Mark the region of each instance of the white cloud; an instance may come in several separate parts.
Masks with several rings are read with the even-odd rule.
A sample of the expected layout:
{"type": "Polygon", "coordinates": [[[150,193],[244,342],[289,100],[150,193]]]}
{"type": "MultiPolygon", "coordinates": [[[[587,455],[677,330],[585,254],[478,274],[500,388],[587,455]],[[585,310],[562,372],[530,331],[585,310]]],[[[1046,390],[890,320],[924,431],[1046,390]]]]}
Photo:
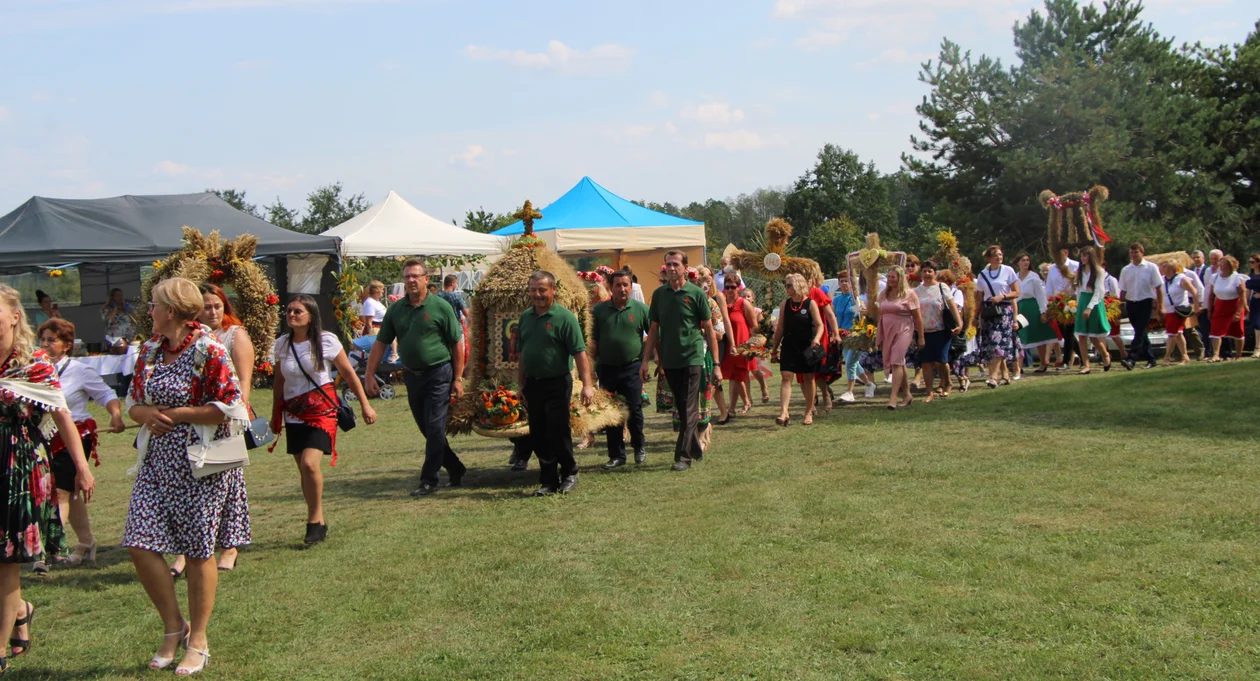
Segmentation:
{"type": "Polygon", "coordinates": [[[648,102],[652,107],[661,108],[668,107],[670,102],[668,94],[662,91],[653,91],[648,98],[648,102]]]}
{"type": "Polygon", "coordinates": [[[1013,22],[1041,3],[1035,0],[906,0],[893,4],[880,0],[776,0],[772,14],[773,18],[803,24],[806,32],[793,42],[800,49],[812,51],[836,47],[845,43],[852,37],[859,37],[864,45],[882,48],[887,51],[923,42],[939,34],[942,16],[947,14],[953,19],[994,29],[1008,30],[1013,22]]]}
{"type": "Polygon", "coordinates": [[[764,146],[764,140],[756,133],[742,129],[731,132],[709,133],[704,136],[704,146],[711,148],[721,148],[727,151],[741,151],[758,149],[764,146]]]}
{"type": "Polygon", "coordinates": [[[448,157],[448,162],[456,165],[461,164],[468,167],[475,167],[479,164],[479,159],[484,156],[485,150],[483,146],[474,144],[466,146],[463,152],[448,157]]]}
{"type": "Polygon", "coordinates": [[[165,160],[158,163],[154,166],[154,171],[167,176],[173,177],[185,175],[192,171],[192,167],[169,160],[165,160]]]}
{"type": "Polygon", "coordinates": [[[680,114],[684,119],[693,120],[707,124],[719,124],[723,125],[741,122],[744,118],[744,112],[737,108],[732,108],[727,102],[712,102],[702,105],[685,107],[680,110],[680,114]]]}
{"type": "Polygon", "coordinates": [[[550,70],[565,73],[604,73],[624,71],[629,68],[635,54],[634,49],[618,44],[599,45],[585,51],[574,49],[557,40],[550,40],[544,52],[530,52],[523,50],[506,50],[470,44],[463,49],[466,56],[477,61],[500,61],[519,68],[534,70],[550,70]]]}

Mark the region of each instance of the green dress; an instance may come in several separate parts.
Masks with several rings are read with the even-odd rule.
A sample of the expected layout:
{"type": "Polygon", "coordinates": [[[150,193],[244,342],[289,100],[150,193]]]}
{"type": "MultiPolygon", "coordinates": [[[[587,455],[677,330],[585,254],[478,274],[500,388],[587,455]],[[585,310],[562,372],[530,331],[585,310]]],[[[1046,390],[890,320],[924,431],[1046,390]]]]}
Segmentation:
{"type": "MultiPolygon", "coordinates": [[[[26,563],[41,560],[47,562],[66,552],[65,536],[56,501],[54,483],[44,438],[40,429],[41,423],[48,412],[47,408],[21,398],[0,386],[0,500],[0,522],[3,528],[5,545],[0,563],[26,563]]],[[[58,386],[55,368],[40,351],[27,367],[12,367],[13,355],[0,368],[0,377],[58,386]]]]}
{"type": "Polygon", "coordinates": [[[1107,338],[1110,333],[1110,326],[1103,303],[1103,297],[1099,296],[1097,305],[1090,314],[1088,319],[1085,318],[1084,312],[1090,305],[1094,297],[1094,291],[1081,290],[1078,294],[1074,331],[1076,335],[1095,338],[1107,338]]]}

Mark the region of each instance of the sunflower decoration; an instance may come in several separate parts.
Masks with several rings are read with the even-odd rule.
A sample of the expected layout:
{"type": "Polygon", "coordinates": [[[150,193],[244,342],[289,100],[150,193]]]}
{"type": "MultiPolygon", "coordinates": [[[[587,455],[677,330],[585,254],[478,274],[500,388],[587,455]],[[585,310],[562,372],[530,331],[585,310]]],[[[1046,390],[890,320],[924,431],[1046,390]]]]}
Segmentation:
{"type": "Polygon", "coordinates": [[[362,287],[353,268],[346,266],[338,276],[338,292],[332,299],[333,315],[344,338],[351,339],[356,337],[357,331],[362,323],[359,313],[359,293],[362,287]]]}
{"type": "MultiPolygon", "coordinates": [[[[211,282],[235,293],[234,307],[256,349],[262,349],[257,354],[259,365],[266,364],[267,355],[279,326],[279,299],[271,280],[254,260],[258,241],[257,237],[246,234],[231,240],[223,240],[217,231],[211,231],[208,237],[190,226],[183,226],[184,247],[164,260],[154,261],[154,274],[142,284],[141,301],[146,304],[152,300],[152,289],[159,281],[176,277],[186,278],[197,283],[211,282]]],[[[140,315],[139,330],[142,337],[151,337],[151,319],[146,315],[140,315]]]]}

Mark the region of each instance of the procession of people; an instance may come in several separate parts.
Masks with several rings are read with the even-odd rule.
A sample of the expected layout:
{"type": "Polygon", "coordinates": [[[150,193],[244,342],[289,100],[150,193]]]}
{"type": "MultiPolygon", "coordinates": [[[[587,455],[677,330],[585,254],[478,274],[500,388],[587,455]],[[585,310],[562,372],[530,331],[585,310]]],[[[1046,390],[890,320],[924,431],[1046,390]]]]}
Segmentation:
{"type": "MultiPolygon", "coordinates": [[[[781,375],[778,427],[791,426],[794,385],[801,389],[804,426],[832,408],[830,382],[842,381],[839,404],[854,404],[859,384],[871,400],[880,388],[864,351],[840,347],[843,337],[877,307],[876,352],[890,392],[887,409],[908,409],[920,390],[928,404],[949,396],[954,378],[965,391],[973,368],[992,389],[1019,379],[1026,360],[1041,375],[1055,368],[1087,374],[1111,369],[1108,277],[1099,250],[1089,247],[1044,269],[1020,253],[1008,267],[1000,245],[985,249],[986,268],[975,274],[977,319],[967,317],[968,307],[949,265],[925,259],[887,268],[874,292],[841,273],[835,296],[798,273],[784,277],[787,296],[775,310],[758,309],[740,271],[689,266],[686,252],[670,251],[663,257],[662,282],[646,304],[636,298],[635,275],[626,268],[598,277],[604,292],[591,298],[589,339],[574,312],[557,303],[557,274],[539,269],[527,280],[531,306],[521,312],[513,355],[528,428],[514,446],[537,455],[540,471],[536,497],[575,492],[580,474],[570,423],[571,399],[590,406],[599,390],[618,395],[626,410],[626,423],[605,428],[606,471],[648,462],[643,387],[655,377],[672,408],[675,431],[672,471],[689,471],[712,447],[714,428],[750,412],[752,380],[764,378],[762,359],[741,351],[767,313],[773,322],[766,353],[781,375]],[[1066,325],[1049,314],[1050,299],[1075,298],[1075,320],[1066,325]],[[709,399],[716,398],[722,418],[713,419],[709,399]]],[[[10,639],[0,670],[29,650],[34,605],[21,599],[19,565],[32,562],[38,572],[93,562],[99,543],[88,517],[100,431],[122,432],[125,415],[140,426],[134,482],[122,542],[164,627],[149,666],[187,676],[202,671],[210,658],[208,628],[220,574],[236,567],[237,549],[253,541],[244,471],[228,451],[255,417],[250,402],[256,350],[222,288],[173,277],[154,285],[148,309],[154,335],[143,344],[123,401],[91,369],[69,357],[76,329],[43,298],[38,325],[28,320],[16,290],[0,285],[0,487],[8,550],[0,564],[5,593],[0,614],[0,639],[10,639]],[[92,400],[109,413],[109,427],[97,424],[86,407],[92,400]],[[174,589],[181,576],[188,585],[187,612],[182,610],[174,589]],[[68,553],[63,522],[75,531],[76,545],[68,553]]],[[[378,420],[369,398],[380,393],[376,373],[387,352],[398,352],[412,415],[424,441],[416,498],[434,495],[443,469],[450,487],[460,487],[468,469],[447,437],[448,409],[464,395],[468,346],[466,308],[450,288],[434,294],[423,258],[402,264],[403,296],[387,307],[379,301],[385,287],[373,281],[363,308],[365,325],[375,337],[361,384],[338,337],[324,328],[316,299],[298,294],[284,308],[287,329],[268,350],[277,367],[270,425],[294,460],[308,514],[303,542],[314,546],[329,537],[323,506],[323,460],[338,463],[337,435],[353,417],[334,391],[334,375],[348,384],[367,426],[378,420]]],[[[1247,275],[1231,255],[1193,253],[1194,268],[1146,260],[1143,244],[1134,243],[1115,287],[1134,327],[1133,341],[1118,361],[1127,370],[1158,365],[1147,331],[1150,318],[1162,320],[1168,339],[1163,364],[1187,364],[1194,353],[1207,362],[1239,359],[1244,350],[1244,320],[1255,330],[1260,306],[1260,255],[1250,256],[1247,275]]],[[[101,313],[116,328],[125,303],[112,297],[101,313]]],[[[513,470],[524,470],[524,460],[514,453],[513,470]]]]}

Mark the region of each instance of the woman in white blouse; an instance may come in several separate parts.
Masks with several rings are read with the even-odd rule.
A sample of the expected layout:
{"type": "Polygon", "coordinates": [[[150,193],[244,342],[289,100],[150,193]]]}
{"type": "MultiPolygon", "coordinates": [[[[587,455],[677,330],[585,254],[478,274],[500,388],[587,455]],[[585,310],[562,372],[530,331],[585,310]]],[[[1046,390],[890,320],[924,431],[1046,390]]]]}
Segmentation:
{"type": "Polygon", "coordinates": [[[1166,334],[1168,339],[1163,366],[1172,366],[1172,357],[1179,352],[1182,359],[1178,364],[1183,365],[1189,363],[1184,332],[1186,321],[1196,315],[1200,309],[1200,295],[1192,278],[1178,271],[1177,263],[1170,260],[1159,265],[1163,281],[1158,293],[1164,317],[1166,334]],[[1191,316],[1184,317],[1178,312],[1179,308],[1191,316]]]}
{"type": "Polygon", "coordinates": [[[994,245],[985,250],[984,256],[990,265],[980,271],[976,284],[983,301],[979,333],[981,358],[988,362],[988,379],[985,383],[991,388],[997,388],[997,379],[1004,363],[1014,363],[1018,361],[1019,350],[1018,339],[1014,329],[1015,315],[1013,302],[1020,297],[1019,278],[1012,267],[1002,264],[1004,255],[1000,246],[994,245]]]}
{"type": "Polygon", "coordinates": [[[1233,339],[1235,348],[1231,355],[1231,360],[1238,360],[1243,351],[1245,337],[1243,320],[1248,314],[1248,295],[1246,289],[1247,277],[1238,272],[1238,262],[1236,257],[1225,255],[1218,262],[1218,274],[1211,279],[1210,289],[1211,331],[1212,356],[1208,362],[1219,362],[1221,342],[1223,338],[1233,339]]]}
{"type": "Polygon", "coordinates": [[[1110,326],[1103,303],[1106,273],[1102,266],[1096,249],[1092,247],[1084,247],[1081,251],[1080,266],[1074,278],[1075,288],[1077,295],[1077,310],[1074,328],[1081,349],[1080,356],[1082,367],[1080,374],[1089,374],[1091,370],[1087,341],[1091,342],[1104,361],[1104,371],[1109,371],[1111,362],[1106,343],[1110,330],[1110,326]]]}
{"type": "MultiPolygon", "coordinates": [[[[112,418],[107,432],[119,433],[125,429],[120,402],[114,390],[104,383],[95,370],[67,356],[76,336],[74,324],[62,318],[53,318],[40,325],[38,332],[40,345],[56,368],[63,393],[82,442],[84,455],[100,464],[97,455],[98,427],[87,408],[90,399],[105,407],[112,418]]],[[[59,433],[50,445],[51,468],[57,490],[61,517],[68,520],[76,535],[77,543],[72,553],[65,561],[68,565],[76,566],[86,560],[94,563],[97,545],[92,532],[86,504],[82,498],[75,494],[76,466],[62,440],[63,435],[59,433]]],[[[37,565],[36,572],[46,572],[37,565]]]]}
{"type": "Polygon", "coordinates": [[[372,336],[377,334],[382,323],[387,308],[381,301],[385,288],[383,283],[379,281],[373,281],[368,285],[367,296],[361,305],[362,336],[372,336]]]}
{"type": "Polygon", "coordinates": [[[1040,367],[1033,373],[1047,373],[1049,365],[1049,350],[1051,345],[1057,345],[1057,335],[1047,319],[1048,300],[1043,282],[1038,272],[1032,269],[1030,256],[1026,253],[1022,253],[1015,259],[1018,269],[1019,285],[1018,312],[1028,322],[1017,331],[1025,352],[1035,348],[1040,360],[1040,367]]]}

